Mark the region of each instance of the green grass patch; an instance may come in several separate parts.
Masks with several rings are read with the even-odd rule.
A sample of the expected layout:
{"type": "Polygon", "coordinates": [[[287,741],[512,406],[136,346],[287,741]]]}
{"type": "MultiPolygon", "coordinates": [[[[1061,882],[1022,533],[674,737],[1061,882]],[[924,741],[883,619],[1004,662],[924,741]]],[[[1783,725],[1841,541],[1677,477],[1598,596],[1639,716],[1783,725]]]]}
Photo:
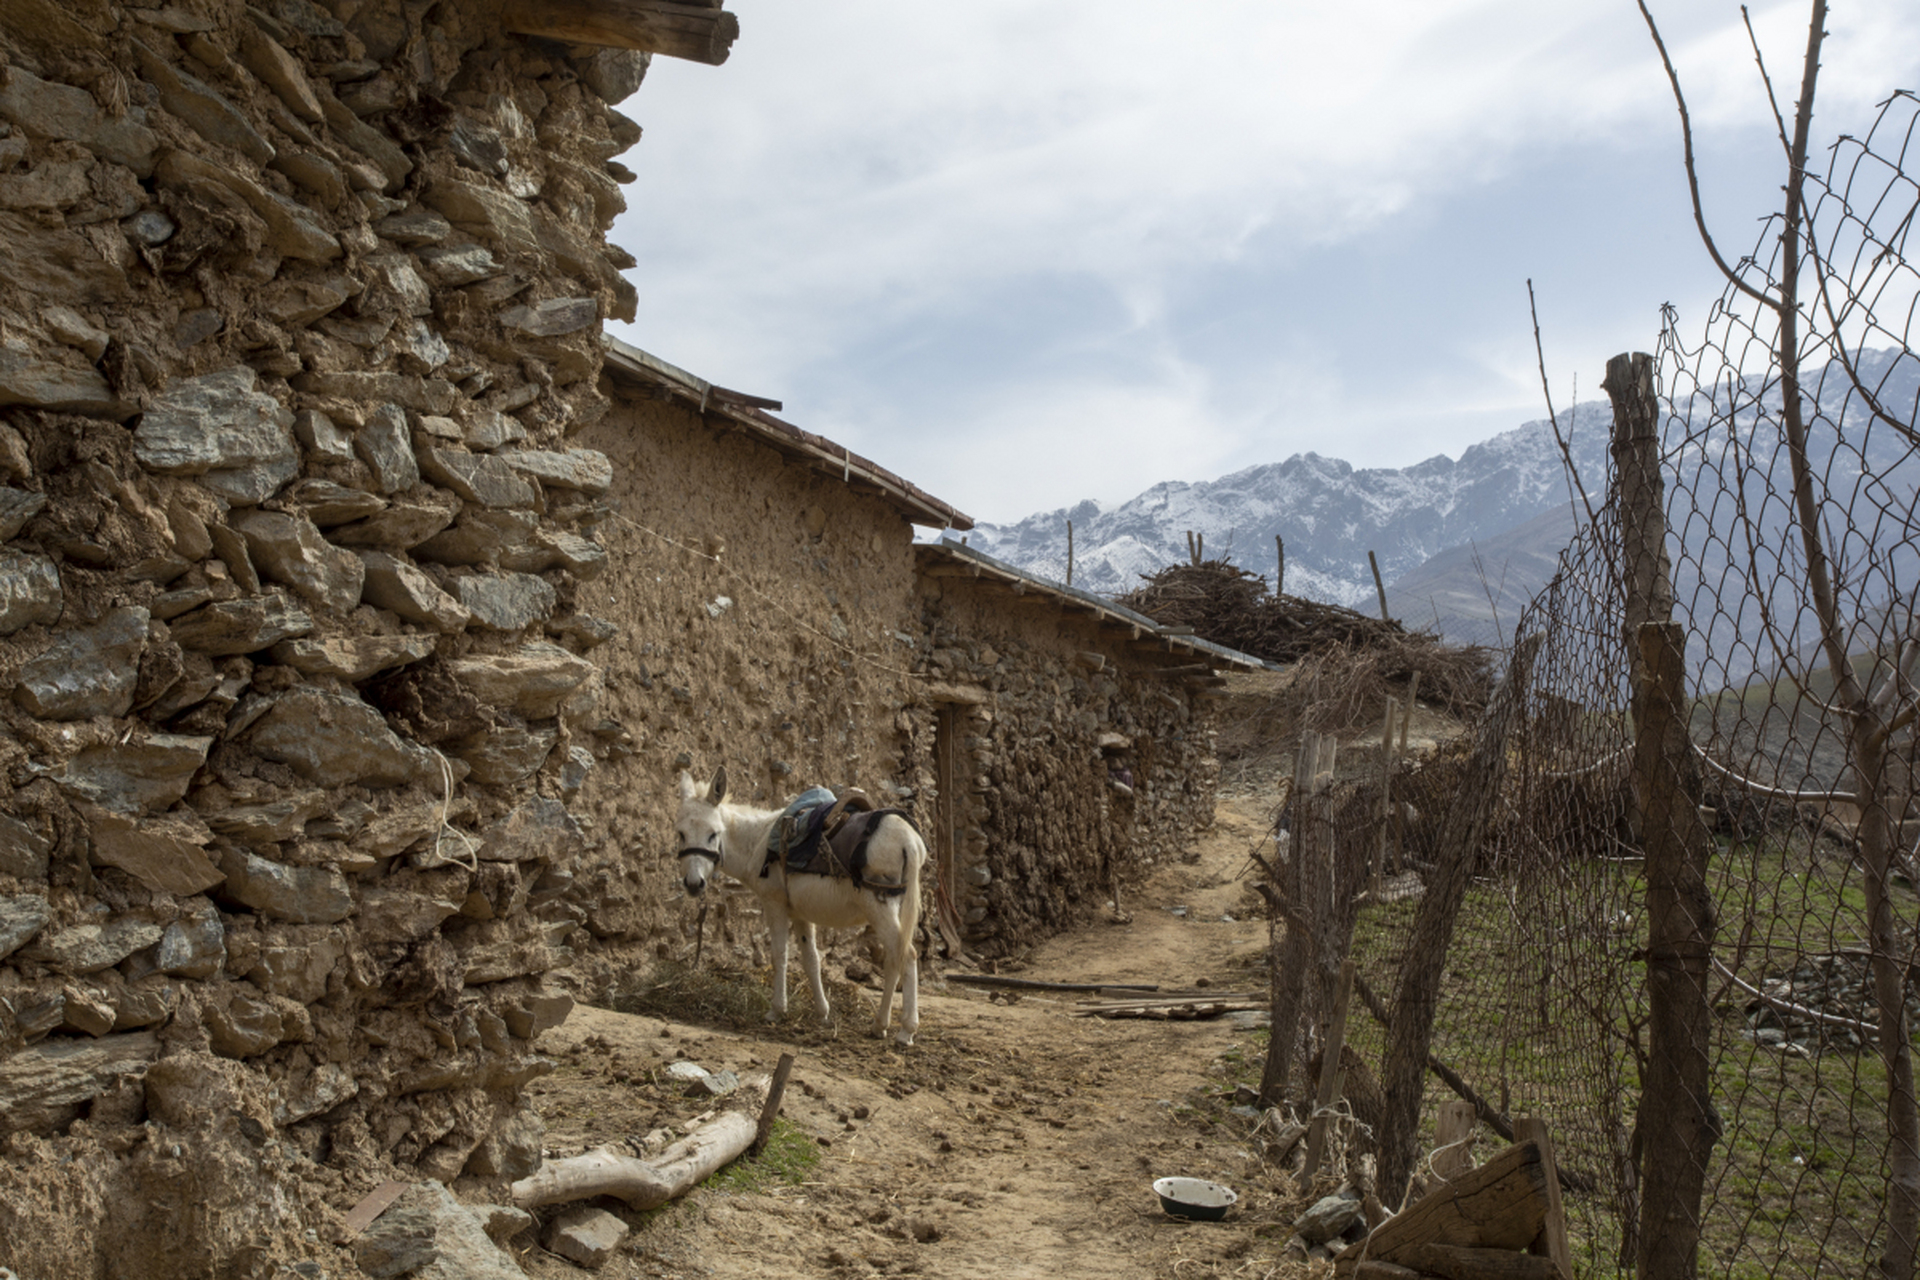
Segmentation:
{"type": "Polygon", "coordinates": [[[702,1185],[709,1189],[738,1194],[761,1194],[781,1187],[802,1185],[821,1162],[822,1152],[818,1142],[798,1127],[781,1118],[775,1118],[766,1144],[758,1155],[743,1156],[710,1176],[702,1185]]]}
{"type": "MultiPolygon", "coordinates": [[[[1635,1044],[1645,1047],[1645,879],[1635,863],[1563,860],[1557,869],[1526,885],[1478,880],[1468,892],[1447,959],[1431,1051],[1508,1116],[1531,1112],[1548,1120],[1563,1168],[1592,1179],[1594,1190],[1566,1195],[1579,1275],[1614,1275],[1622,1240],[1622,1205],[1612,1194],[1627,1154],[1640,1088],[1635,1044]]],[[[1711,1090],[1725,1129],[1709,1164],[1703,1207],[1702,1274],[1787,1277],[1864,1272],[1884,1237],[1886,1072],[1876,1049],[1832,1041],[1799,1049],[1762,1046],[1749,1035],[1748,996],[1715,976],[1711,1090]]],[[[1719,917],[1715,954],[1752,986],[1791,974],[1810,958],[1864,946],[1868,926],[1862,876],[1846,853],[1789,830],[1746,845],[1716,847],[1708,874],[1719,917]]],[[[1383,999],[1391,1000],[1418,904],[1409,901],[1363,911],[1352,949],[1361,971],[1383,999]]],[[[1385,1033],[1358,1002],[1348,1020],[1348,1041],[1376,1068],[1384,1056],[1385,1033]]],[[[1920,924],[1920,898],[1895,888],[1896,931],[1906,937],[1920,924]]],[[[1453,1093],[1430,1074],[1426,1102],[1428,1116],[1453,1093]]]]}

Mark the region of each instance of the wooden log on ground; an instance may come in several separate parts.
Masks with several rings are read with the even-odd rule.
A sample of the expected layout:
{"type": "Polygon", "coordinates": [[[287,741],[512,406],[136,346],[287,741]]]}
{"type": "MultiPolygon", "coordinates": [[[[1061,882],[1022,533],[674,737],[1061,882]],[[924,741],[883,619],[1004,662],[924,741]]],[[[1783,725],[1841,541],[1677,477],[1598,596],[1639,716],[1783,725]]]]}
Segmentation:
{"type": "Polygon", "coordinates": [[[647,1161],[605,1146],[574,1157],[543,1163],[539,1170],[509,1187],[514,1205],[524,1209],[606,1195],[621,1199],[639,1211],[656,1207],[682,1195],[748,1150],[755,1138],[758,1126],[752,1111],[763,1101],[770,1080],[763,1075],[745,1084],[736,1096],[748,1106],[746,1110],[729,1110],[647,1161]]]}
{"type": "Polygon", "coordinates": [[[1159,992],[1160,986],[1151,984],[1083,983],[1060,983],[981,974],[947,974],[946,981],[959,984],[1007,988],[1011,989],[1092,993],[1107,990],[1159,992]]]}
{"type": "Polygon", "coordinates": [[[1396,1253],[1395,1260],[1405,1266],[1450,1280],[1557,1280],[1559,1273],[1551,1260],[1523,1253],[1504,1250],[1435,1244],[1408,1245],[1396,1253]]]}
{"type": "Polygon", "coordinates": [[[584,44],[634,49],[712,65],[724,64],[740,31],[737,16],[718,7],[689,3],[669,3],[664,0],[509,0],[501,19],[504,28],[515,33],[584,44]]]}

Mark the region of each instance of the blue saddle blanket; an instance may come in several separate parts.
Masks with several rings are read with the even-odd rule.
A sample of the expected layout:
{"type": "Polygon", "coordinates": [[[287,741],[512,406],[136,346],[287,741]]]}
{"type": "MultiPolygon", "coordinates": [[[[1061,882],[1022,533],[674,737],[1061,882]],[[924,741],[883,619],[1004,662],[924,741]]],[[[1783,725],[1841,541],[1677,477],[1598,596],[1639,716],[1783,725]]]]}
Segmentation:
{"type": "Polygon", "coordinates": [[[761,874],[764,878],[777,862],[789,873],[840,876],[884,895],[901,893],[904,886],[896,882],[869,880],[866,874],[867,845],[881,818],[897,815],[911,823],[911,818],[899,809],[845,808],[830,831],[827,826],[838,798],[830,789],[815,786],[796,797],[782,813],[769,834],[768,847],[761,874]]]}

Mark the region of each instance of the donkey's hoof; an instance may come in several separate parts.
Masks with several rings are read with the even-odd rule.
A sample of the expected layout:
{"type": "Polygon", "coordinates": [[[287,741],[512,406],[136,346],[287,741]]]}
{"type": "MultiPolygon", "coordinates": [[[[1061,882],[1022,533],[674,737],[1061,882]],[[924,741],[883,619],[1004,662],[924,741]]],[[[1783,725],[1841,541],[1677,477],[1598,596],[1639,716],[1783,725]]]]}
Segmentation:
{"type": "Polygon", "coordinates": [[[897,1046],[903,1048],[912,1047],[914,1043],[914,1034],[903,1030],[895,1033],[894,1040],[897,1046]]]}

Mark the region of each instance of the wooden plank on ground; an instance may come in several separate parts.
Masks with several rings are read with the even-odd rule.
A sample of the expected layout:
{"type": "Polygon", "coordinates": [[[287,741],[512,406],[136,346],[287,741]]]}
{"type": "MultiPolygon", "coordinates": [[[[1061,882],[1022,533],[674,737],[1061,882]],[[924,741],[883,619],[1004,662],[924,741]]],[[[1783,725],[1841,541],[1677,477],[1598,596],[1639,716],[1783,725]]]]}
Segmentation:
{"type": "Polygon", "coordinates": [[[1437,1244],[1413,1244],[1396,1251],[1395,1258],[1400,1264],[1449,1280],[1557,1280],[1558,1271],[1550,1259],[1508,1250],[1437,1244]]]}
{"type": "Polygon", "coordinates": [[[1523,1141],[1531,1141],[1539,1147],[1545,1178],[1547,1211],[1539,1232],[1529,1249],[1531,1253],[1547,1257],[1555,1264],[1560,1280],[1573,1280],[1570,1244],[1555,1155],[1544,1119],[1528,1116],[1516,1120],[1516,1136],[1523,1141]]]}
{"type": "Polygon", "coordinates": [[[342,1224],[344,1239],[349,1241],[360,1234],[404,1193],[410,1184],[394,1180],[387,1180],[365,1196],[346,1216],[342,1224]]]}
{"type": "Polygon", "coordinates": [[[1528,1142],[1512,1145],[1482,1165],[1441,1186],[1339,1256],[1356,1260],[1363,1255],[1397,1262],[1401,1246],[1432,1243],[1519,1251],[1528,1248],[1539,1232],[1548,1208],[1539,1148],[1528,1142]]]}

